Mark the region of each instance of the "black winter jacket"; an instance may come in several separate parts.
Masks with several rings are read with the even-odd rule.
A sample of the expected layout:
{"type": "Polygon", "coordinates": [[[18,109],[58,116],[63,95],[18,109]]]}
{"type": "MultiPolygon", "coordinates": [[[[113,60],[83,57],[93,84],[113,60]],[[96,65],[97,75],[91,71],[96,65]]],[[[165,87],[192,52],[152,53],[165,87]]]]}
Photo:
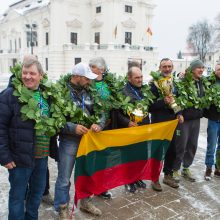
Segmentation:
{"type": "Polygon", "coordinates": [[[160,95],[159,94],[158,89],[154,83],[152,82],[150,83],[151,91],[156,98],[154,102],[150,107],[151,119],[151,123],[155,123],[162,122],[166,121],[173,120],[177,117],[176,116],[173,110],[169,108],[169,107],[164,101],[164,99],[159,99],[160,95]]]}
{"type": "MultiPolygon", "coordinates": [[[[215,121],[220,122],[220,112],[217,111],[217,107],[215,105],[211,105],[209,109],[205,109],[204,112],[204,117],[205,117],[211,120],[215,121]]],[[[217,76],[216,78],[216,82],[214,82],[215,83],[219,84],[220,86],[220,80],[217,76]]],[[[209,80],[213,85],[213,83],[210,78],[209,80]]]]}
{"type": "MultiPolygon", "coordinates": [[[[193,107],[189,108],[188,108],[184,110],[183,109],[183,114],[184,120],[193,120],[198,119],[203,117],[203,109],[197,109],[193,107]]],[[[200,80],[196,81],[195,82],[196,87],[197,89],[198,95],[199,97],[203,97],[205,94],[201,78],[200,80]]]]}
{"type": "Polygon", "coordinates": [[[208,119],[215,121],[220,122],[220,112],[218,112],[216,106],[212,105],[211,105],[209,109],[205,109],[204,112],[204,117],[206,117],[208,119]]]}
{"type": "MultiPolygon", "coordinates": [[[[21,118],[21,112],[20,114],[21,105],[19,102],[17,97],[13,96],[13,88],[10,87],[0,93],[0,153],[0,164],[4,166],[5,165],[13,161],[14,161],[17,167],[33,167],[35,159],[35,138],[34,121],[30,120],[23,121],[21,118]]],[[[53,146],[50,146],[57,152],[57,144],[56,139],[51,139],[51,144],[53,141],[53,146]]],[[[53,151],[53,156],[56,157],[57,153],[53,151]]]]}
{"type": "MultiPolygon", "coordinates": [[[[132,103],[133,103],[139,99],[139,97],[143,98],[142,97],[141,89],[139,88],[134,87],[128,82],[125,86],[122,92],[126,97],[129,96],[131,100],[129,101],[132,103]],[[136,93],[131,89],[133,88],[138,93],[136,93]]],[[[123,112],[119,110],[117,113],[117,120],[118,128],[124,128],[128,127],[129,121],[130,123],[130,118],[129,116],[124,114],[123,112]]],[[[146,116],[140,124],[139,122],[139,125],[143,125],[148,124],[150,123],[149,116],[146,116]]]]}

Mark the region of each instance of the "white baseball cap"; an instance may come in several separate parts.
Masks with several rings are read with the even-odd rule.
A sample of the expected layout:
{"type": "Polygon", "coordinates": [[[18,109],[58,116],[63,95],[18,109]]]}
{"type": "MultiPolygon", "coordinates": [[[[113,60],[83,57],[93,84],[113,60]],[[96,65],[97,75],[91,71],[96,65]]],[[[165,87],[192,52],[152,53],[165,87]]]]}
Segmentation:
{"type": "Polygon", "coordinates": [[[84,76],[85,77],[89,79],[95,79],[99,76],[98,75],[92,72],[88,64],[80,62],[81,63],[76,64],[73,68],[72,71],[72,75],[84,76]]]}

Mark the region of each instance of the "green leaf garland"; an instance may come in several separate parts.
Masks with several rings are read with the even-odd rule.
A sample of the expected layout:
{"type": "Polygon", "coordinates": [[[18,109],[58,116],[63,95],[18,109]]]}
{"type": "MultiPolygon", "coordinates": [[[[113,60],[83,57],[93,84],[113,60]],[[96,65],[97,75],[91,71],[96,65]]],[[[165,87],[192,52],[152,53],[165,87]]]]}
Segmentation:
{"type": "Polygon", "coordinates": [[[132,112],[136,107],[139,102],[144,107],[144,111],[148,112],[149,105],[153,102],[154,97],[148,85],[144,85],[142,88],[143,99],[134,103],[130,103],[130,97],[125,97],[122,92],[122,90],[127,81],[126,77],[116,77],[116,74],[108,73],[105,79],[110,91],[110,95],[107,100],[103,100],[98,92],[93,85],[89,89],[90,94],[94,100],[94,115],[90,116],[83,112],[81,108],[77,107],[71,99],[70,92],[67,84],[70,80],[71,74],[62,75],[56,83],[49,82],[46,74],[45,74],[40,84],[40,88],[42,92],[42,96],[47,100],[50,100],[50,117],[42,116],[39,108],[38,107],[38,103],[33,97],[34,91],[27,89],[23,84],[21,78],[21,64],[18,64],[10,70],[14,75],[12,82],[14,89],[13,95],[17,97],[19,101],[22,105],[21,110],[21,116],[22,120],[26,120],[30,119],[35,121],[35,126],[36,134],[39,135],[45,134],[49,136],[53,136],[57,133],[69,122],[81,124],[89,128],[94,123],[99,123],[99,119],[103,112],[112,110],[112,108],[117,109],[122,109],[126,114],[128,111],[132,112]]]}
{"type": "MultiPolygon", "coordinates": [[[[21,110],[21,116],[22,120],[26,120],[30,119],[35,121],[35,126],[36,134],[39,135],[45,134],[49,136],[52,136],[56,134],[57,130],[58,129],[54,126],[55,122],[56,121],[52,118],[46,116],[42,116],[40,110],[38,106],[38,102],[33,98],[34,91],[30,90],[26,87],[23,84],[21,78],[21,73],[22,69],[21,64],[17,64],[15,67],[11,68],[11,72],[12,72],[14,76],[12,80],[12,85],[14,86],[14,90],[13,95],[17,97],[19,101],[22,105],[21,110]]],[[[48,85],[48,79],[46,73],[43,77],[43,79],[40,84],[40,89],[43,91],[42,95],[46,100],[49,96],[48,94],[50,90],[50,88],[48,85]]]]}
{"type": "Polygon", "coordinates": [[[218,112],[220,112],[220,85],[217,81],[217,80],[216,76],[214,72],[213,71],[208,79],[208,80],[210,83],[209,87],[206,92],[206,97],[207,97],[206,99],[209,106],[212,105],[214,105],[217,109],[218,112]]]}
{"type": "Polygon", "coordinates": [[[198,96],[198,92],[196,87],[195,82],[193,78],[193,75],[190,69],[189,68],[186,72],[185,77],[181,80],[174,80],[175,86],[177,90],[178,94],[178,96],[176,99],[177,104],[183,109],[187,109],[188,108],[193,107],[197,109],[202,109],[210,106],[210,102],[207,95],[207,91],[209,87],[210,84],[206,78],[204,77],[201,78],[203,86],[204,92],[205,92],[205,96],[201,97],[198,96]]]}

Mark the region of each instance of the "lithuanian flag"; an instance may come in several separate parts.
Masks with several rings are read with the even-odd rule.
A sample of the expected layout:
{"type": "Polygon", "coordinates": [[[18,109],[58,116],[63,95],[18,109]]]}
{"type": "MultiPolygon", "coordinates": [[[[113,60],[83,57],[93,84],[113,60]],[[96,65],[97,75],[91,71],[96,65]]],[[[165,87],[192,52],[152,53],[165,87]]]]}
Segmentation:
{"type": "Polygon", "coordinates": [[[105,131],[97,133],[90,131],[82,137],[77,154],[75,169],[75,204],[77,205],[78,200],[94,195],[98,195],[103,192],[121,185],[132,183],[138,180],[148,180],[157,181],[159,178],[163,163],[162,162],[178,122],[176,120],[171,121],[147,125],[136,127],[112,130],[105,131]]]}

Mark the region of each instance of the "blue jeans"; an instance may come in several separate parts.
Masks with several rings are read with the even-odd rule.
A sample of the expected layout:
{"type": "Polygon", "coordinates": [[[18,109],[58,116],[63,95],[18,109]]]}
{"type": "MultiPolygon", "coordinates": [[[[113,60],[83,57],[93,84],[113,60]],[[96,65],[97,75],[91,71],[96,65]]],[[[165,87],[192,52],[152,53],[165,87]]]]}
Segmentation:
{"type": "Polygon", "coordinates": [[[63,205],[69,203],[70,198],[69,194],[70,186],[70,180],[71,176],[74,166],[79,143],[79,139],[61,139],[60,141],[59,148],[58,152],[59,152],[58,173],[58,175],[55,186],[55,191],[54,206],[56,211],[60,211],[59,210],[60,205],[63,205]]]}
{"type": "Polygon", "coordinates": [[[214,159],[215,152],[218,150],[220,150],[220,122],[215,121],[211,120],[208,120],[207,135],[207,150],[206,154],[205,163],[208,168],[213,168],[211,167],[215,164],[214,159]]]}
{"type": "Polygon", "coordinates": [[[9,190],[9,214],[8,219],[11,220],[38,220],[38,209],[45,189],[46,181],[46,175],[48,160],[48,158],[42,158],[40,159],[35,159],[35,165],[33,168],[17,167],[7,171],[9,171],[10,192],[9,190]],[[26,204],[24,200],[25,200],[26,190],[28,186],[28,190],[26,200],[26,204]]]}

